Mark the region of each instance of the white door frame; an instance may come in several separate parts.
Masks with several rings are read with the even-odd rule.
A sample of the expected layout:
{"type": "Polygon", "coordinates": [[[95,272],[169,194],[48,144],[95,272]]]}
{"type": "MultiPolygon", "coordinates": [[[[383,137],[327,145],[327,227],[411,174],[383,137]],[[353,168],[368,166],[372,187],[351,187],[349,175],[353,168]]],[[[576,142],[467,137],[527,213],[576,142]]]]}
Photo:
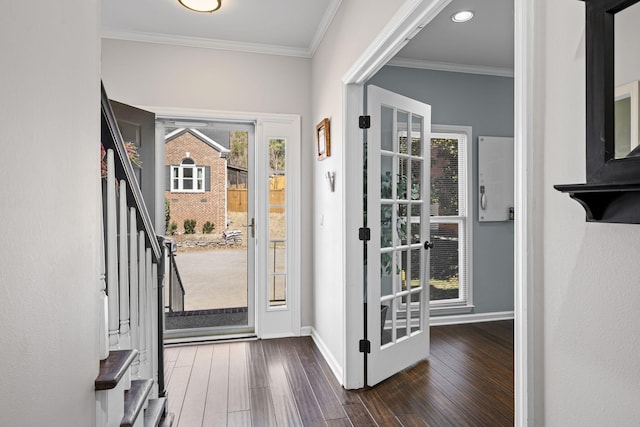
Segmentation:
{"type": "MultiPolygon", "coordinates": [[[[287,319],[280,315],[276,322],[285,320],[286,324],[274,331],[264,329],[265,319],[260,317],[263,310],[259,310],[260,296],[266,294],[257,289],[267,278],[261,276],[265,271],[265,258],[256,250],[254,274],[254,322],[255,334],[260,338],[269,338],[291,336],[299,336],[301,332],[301,273],[300,269],[301,259],[300,249],[301,245],[300,235],[301,223],[300,207],[301,191],[301,172],[300,165],[301,149],[300,116],[291,114],[249,113],[193,109],[145,106],[139,107],[155,113],[158,119],[169,118],[173,119],[180,118],[196,120],[255,123],[255,140],[257,145],[268,136],[276,136],[268,133],[282,125],[297,127],[297,132],[287,145],[288,155],[287,180],[287,266],[287,292],[290,314],[287,319]]],[[[258,193],[256,194],[255,209],[256,227],[266,228],[264,206],[265,196],[260,204],[258,193]]],[[[261,170],[255,170],[256,178],[262,175],[261,170]]],[[[160,170],[155,174],[163,183],[160,170]]],[[[265,151],[255,148],[256,155],[265,151]]],[[[161,165],[164,161],[164,154],[162,154],[161,165]]],[[[256,245],[264,243],[256,240],[256,245]]]]}
{"type": "MultiPolygon", "coordinates": [[[[515,109],[514,114],[515,166],[515,271],[514,275],[515,349],[515,426],[533,425],[534,405],[533,337],[534,313],[533,309],[534,253],[537,247],[533,239],[534,207],[532,123],[530,117],[533,112],[533,35],[534,9],[533,0],[514,0],[515,55],[514,62],[515,109]]],[[[375,40],[343,77],[345,106],[343,141],[362,141],[363,133],[358,127],[358,116],[363,115],[364,84],[451,1],[449,0],[407,0],[375,40]]],[[[362,296],[363,271],[355,261],[363,259],[362,244],[357,237],[357,233],[346,232],[343,241],[347,256],[343,265],[345,273],[344,282],[351,285],[345,287],[345,322],[344,385],[348,388],[359,388],[364,386],[362,359],[358,346],[363,331],[362,296]]],[[[362,212],[362,159],[361,144],[346,144],[342,167],[345,172],[345,192],[344,214],[346,230],[355,230],[362,226],[362,217],[347,213],[362,212]]]]}

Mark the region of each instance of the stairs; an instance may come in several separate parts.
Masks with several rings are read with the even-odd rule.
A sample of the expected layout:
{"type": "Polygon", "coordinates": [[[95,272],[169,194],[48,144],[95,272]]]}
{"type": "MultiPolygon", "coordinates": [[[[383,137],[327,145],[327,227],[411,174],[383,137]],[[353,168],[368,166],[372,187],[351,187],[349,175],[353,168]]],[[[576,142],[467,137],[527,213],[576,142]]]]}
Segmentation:
{"type": "Polygon", "coordinates": [[[158,426],[164,414],[166,406],[166,398],[150,399],[144,415],[144,426],[158,426]]]}
{"type": "Polygon", "coordinates": [[[171,427],[173,422],[173,414],[166,414],[166,398],[150,398],[154,384],[154,379],[139,379],[131,380],[131,374],[130,367],[138,354],[138,350],[115,350],[109,352],[109,356],[100,362],[100,369],[99,374],[95,381],[97,408],[97,426],[114,427],[171,427]]]}

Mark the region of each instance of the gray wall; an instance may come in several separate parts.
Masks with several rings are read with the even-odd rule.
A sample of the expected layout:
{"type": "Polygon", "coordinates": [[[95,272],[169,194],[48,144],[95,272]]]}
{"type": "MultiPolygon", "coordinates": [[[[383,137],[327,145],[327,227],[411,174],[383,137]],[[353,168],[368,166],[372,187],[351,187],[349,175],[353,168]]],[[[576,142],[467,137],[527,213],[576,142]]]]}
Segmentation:
{"type": "MultiPolygon", "coordinates": [[[[477,136],[513,136],[514,120],[514,95],[512,78],[386,66],[376,74],[369,83],[426,103],[432,106],[432,124],[472,126],[473,160],[473,188],[476,188],[477,176],[477,136]]],[[[514,290],[514,230],[512,222],[478,222],[478,198],[475,190],[472,196],[473,242],[472,266],[473,272],[473,301],[476,307],[474,313],[487,313],[513,310],[514,290]]]]}

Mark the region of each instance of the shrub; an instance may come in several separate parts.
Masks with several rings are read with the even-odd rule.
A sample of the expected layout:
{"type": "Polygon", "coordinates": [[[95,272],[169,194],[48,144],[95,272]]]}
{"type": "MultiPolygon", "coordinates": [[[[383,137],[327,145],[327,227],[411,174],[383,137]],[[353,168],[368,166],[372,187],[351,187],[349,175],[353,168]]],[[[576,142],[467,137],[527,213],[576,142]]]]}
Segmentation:
{"type": "Polygon", "coordinates": [[[210,234],[215,228],[215,225],[209,221],[208,221],[203,225],[202,232],[202,233],[206,234],[210,234]]]}
{"type": "Polygon", "coordinates": [[[195,234],[196,220],[192,219],[185,219],[184,224],[185,234],[195,234]]]}
{"type": "Polygon", "coordinates": [[[167,233],[170,235],[174,235],[176,234],[178,225],[177,224],[175,221],[172,221],[167,228],[167,233]]]}

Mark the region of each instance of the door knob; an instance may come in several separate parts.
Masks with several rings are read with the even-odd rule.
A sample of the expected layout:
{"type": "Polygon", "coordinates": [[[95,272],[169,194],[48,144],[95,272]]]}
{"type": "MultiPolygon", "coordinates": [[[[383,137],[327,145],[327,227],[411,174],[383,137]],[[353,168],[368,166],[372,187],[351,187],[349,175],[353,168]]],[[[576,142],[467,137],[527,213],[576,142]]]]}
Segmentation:
{"type": "Polygon", "coordinates": [[[255,236],[255,218],[252,218],[250,223],[248,224],[243,224],[243,226],[251,229],[251,238],[254,238],[255,236]]]}
{"type": "Polygon", "coordinates": [[[424,245],[424,249],[427,250],[432,249],[434,246],[435,245],[431,242],[427,241],[425,241],[424,245]]]}

